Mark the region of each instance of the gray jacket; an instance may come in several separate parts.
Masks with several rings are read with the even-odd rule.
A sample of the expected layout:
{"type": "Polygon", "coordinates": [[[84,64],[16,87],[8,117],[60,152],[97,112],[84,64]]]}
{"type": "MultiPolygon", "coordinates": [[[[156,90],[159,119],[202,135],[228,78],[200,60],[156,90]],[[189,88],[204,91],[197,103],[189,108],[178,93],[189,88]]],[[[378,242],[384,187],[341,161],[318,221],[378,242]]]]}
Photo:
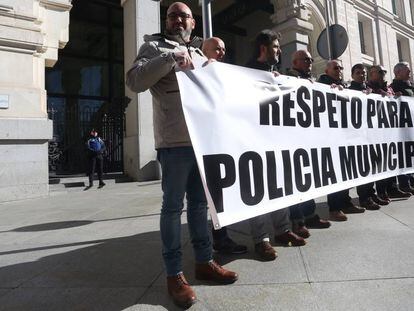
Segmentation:
{"type": "Polygon", "coordinates": [[[144,38],[145,43],[140,47],[138,55],[131,69],[127,72],[126,81],[127,86],[134,92],[143,92],[149,89],[153,97],[153,113],[155,144],[155,149],[164,148],[186,146],[191,146],[191,143],[184,117],[181,102],[178,84],[174,68],[176,64],[171,52],[188,51],[193,59],[197,58],[201,58],[206,61],[201,50],[189,44],[180,43],[172,37],[167,37],[160,34],[155,35],[145,35],[144,38]]]}

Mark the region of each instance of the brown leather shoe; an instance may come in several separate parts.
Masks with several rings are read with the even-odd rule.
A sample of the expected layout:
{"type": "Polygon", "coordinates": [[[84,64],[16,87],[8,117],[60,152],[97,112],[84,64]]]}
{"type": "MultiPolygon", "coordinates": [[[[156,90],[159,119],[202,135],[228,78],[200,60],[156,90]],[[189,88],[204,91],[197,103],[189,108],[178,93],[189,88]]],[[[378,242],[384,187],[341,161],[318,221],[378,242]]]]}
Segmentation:
{"type": "Polygon", "coordinates": [[[328,228],[332,225],[331,224],[328,220],[322,219],[318,216],[320,215],[314,215],[313,217],[305,219],[305,225],[309,228],[317,228],[319,229],[328,228]]]}
{"type": "Polygon", "coordinates": [[[238,274],[234,272],[225,269],[213,260],[207,263],[196,263],[195,270],[195,278],[199,280],[213,281],[222,284],[230,284],[235,282],[238,278],[238,274]]]}
{"type": "Polygon", "coordinates": [[[346,214],[364,213],[365,212],[365,208],[361,208],[361,207],[354,205],[351,201],[351,203],[346,206],[347,207],[342,208],[342,212],[346,214]]]}
{"type": "Polygon", "coordinates": [[[379,197],[380,196],[375,194],[371,196],[371,197],[374,202],[375,203],[379,205],[388,205],[390,202],[390,200],[388,196],[387,195],[383,195],[383,198],[379,197]]]}
{"type": "Polygon", "coordinates": [[[401,191],[401,190],[397,188],[394,188],[388,191],[387,192],[389,197],[392,198],[398,199],[401,198],[409,198],[411,195],[412,194],[407,192],[401,191]]]}
{"type": "Polygon", "coordinates": [[[332,221],[347,221],[348,218],[347,217],[341,210],[337,211],[330,211],[329,215],[329,219],[332,221]]]}
{"type": "Polygon", "coordinates": [[[310,233],[307,227],[302,223],[298,223],[300,224],[293,224],[292,227],[292,231],[297,235],[305,239],[310,237],[310,233]]]}
{"type": "Polygon", "coordinates": [[[274,239],[276,243],[278,243],[284,245],[298,246],[302,246],[306,244],[306,241],[301,237],[291,231],[287,231],[280,235],[275,235],[274,239]]]}
{"type": "Polygon", "coordinates": [[[175,276],[167,276],[167,286],[169,295],[172,296],[174,303],[178,306],[184,308],[188,308],[192,306],[196,301],[196,297],[194,292],[190,286],[182,273],[175,276]]]}
{"type": "Polygon", "coordinates": [[[271,261],[276,259],[277,257],[277,253],[275,250],[268,241],[262,241],[262,242],[255,244],[255,251],[263,261],[271,261]]]}
{"type": "Polygon", "coordinates": [[[375,203],[371,197],[368,198],[368,199],[364,201],[360,201],[360,206],[365,208],[367,210],[376,210],[380,209],[381,206],[379,204],[375,203]]]}

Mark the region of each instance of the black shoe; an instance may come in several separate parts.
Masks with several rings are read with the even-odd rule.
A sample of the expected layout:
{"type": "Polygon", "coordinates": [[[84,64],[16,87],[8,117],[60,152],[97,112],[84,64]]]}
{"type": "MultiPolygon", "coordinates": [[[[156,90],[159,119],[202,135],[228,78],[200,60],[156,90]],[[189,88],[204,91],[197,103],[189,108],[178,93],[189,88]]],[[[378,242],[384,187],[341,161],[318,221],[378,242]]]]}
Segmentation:
{"type": "Polygon", "coordinates": [[[363,207],[368,210],[376,210],[380,209],[381,206],[379,204],[375,203],[371,197],[368,198],[368,199],[361,201],[360,202],[360,206],[363,207]]]}
{"type": "Polygon", "coordinates": [[[388,198],[385,199],[381,198],[375,194],[371,196],[371,197],[373,201],[374,202],[379,205],[388,205],[390,203],[390,199],[388,198]]]}
{"type": "Polygon", "coordinates": [[[106,184],[104,182],[100,182],[98,188],[101,188],[105,186],[106,184]]]}
{"type": "Polygon", "coordinates": [[[331,224],[328,220],[322,219],[317,215],[314,215],[313,217],[305,219],[305,223],[308,228],[320,228],[318,229],[328,228],[332,225],[331,224]]]}
{"type": "Polygon", "coordinates": [[[361,207],[354,205],[351,201],[349,205],[348,203],[347,206],[343,208],[342,207],[342,211],[346,214],[364,213],[365,212],[365,208],[363,207],[361,207]]]}
{"type": "Polygon", "coordinates": [[[219,240],[215,240],[213,243],[213,250],[216,252],[223,254],[243,254],[247,252],[247,247],[244,245],[240,245],[235,242],[231,239],[231,238],[227,237],[226,238],[219,240]]]}
{"type": "Polygon", "coordinates": [[[400,199],[401,198],[409,198],[411,195],[412,194],[407,192],[401,191],[401,190],[397,188],[394,188],[388,191],[387,191],[390,198],[400,199]]]}
{"type": "Polygon", "coordinates": [[[410,193],[410,194],[414,195],[414,188],[413,188],[410,186],[403,186],[405,187],[400,187],[400,190],[404,192],[410,193]]]}

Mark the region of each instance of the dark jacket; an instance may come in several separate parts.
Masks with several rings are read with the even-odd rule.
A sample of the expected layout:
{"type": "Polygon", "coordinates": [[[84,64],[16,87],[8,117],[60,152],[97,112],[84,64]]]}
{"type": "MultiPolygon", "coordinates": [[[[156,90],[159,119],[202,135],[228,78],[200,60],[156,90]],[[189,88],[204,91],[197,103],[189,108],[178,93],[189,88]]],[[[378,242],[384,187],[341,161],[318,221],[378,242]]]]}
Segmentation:
{"type": "Polygon", "coordinates": [[[382,83],[380,83],[372,81],[368,81],[367,84],[368,87],[372,89],[372,93],[377,94],[381,94],[382,92],[380,91],[383,91],[389,93],[390,95],[394,95],[394,93],[393,89],[389,86],[388,86],[386,81],[382,83]]]}
{"type": "Polygon", "coordinates": [[[106,149],[105,143],[104,142],[101,138],[97,136],[98,137],[91,136],[87,142],[86,144],[89,152],[89,155],[93,157],[94,156],[102,156],[106,149]]]}
{"type": "Polygon", "coordinates": [[[344,86],[342,87],[346,87],[346,85],[344,81],[342,80],[336,80],[332,78],[326,74],[322,74],[317,81],[317,82],[325,84],[330,85],[334,84],[344,86]]]}
{"type": "Polygon", "coordinates": [[[312,82],[314,82],[317,80],[312,76],[311,72],[303,72],[293,68],[286,70],[286,75],[295,77],[303,79],[306,79],[312,82]]]}
{"type": "Polygon", "coordinates": [[[356,90],[361,91],[367,90],[368,88],[365,82],[361,83],[355,81],[351,81],[351,83],[348,88],[352,90],[356,90]]]}
{"type": "Polygon", "coordinates": [[[407,81],[399,80],[394,79],[391,85],[390,86],[393,90],[395,92],[400,92],[405,96],[409,96],[413,97],[414,95],[414,88],[411,84],[411,83],[407,81]]]}
{"type": "Polygon", "coordinates": [[[275,65],[271,65],[265,62],[266,63],[263,63],[256,60],[258,59],[251,59],[246,63],[245,67],[262,70],[270,72],[275,70],[277,69],[275,65]]]}

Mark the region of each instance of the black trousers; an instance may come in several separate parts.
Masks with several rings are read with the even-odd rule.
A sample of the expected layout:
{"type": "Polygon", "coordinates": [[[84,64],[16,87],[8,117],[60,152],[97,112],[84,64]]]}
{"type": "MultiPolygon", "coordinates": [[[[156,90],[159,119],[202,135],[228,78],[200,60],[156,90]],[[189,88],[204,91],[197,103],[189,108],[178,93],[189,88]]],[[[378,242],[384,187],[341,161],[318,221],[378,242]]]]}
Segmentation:
{"type": "Polygon", "coordinates": [[[383,194],[392,189],[393,188],[397,188],[397,177],[390,177],[385,179],[376,181],[376,185],[377,193],[379,194],[383,194]]]}
{"type": "Polygon", "coordinates": [[[327,201],[329,208],[330,211],[338,211],[346,207],[347,205],[351,200],[351,199],[349,195],[349,189],[345,189],[347,190],[344,190],[333,193],[327,195],[327,201]]]}
{"type": "Polygon", "coordinates": [[[363,202],[366,201],[375,194],[374,183],[375,182],[373,182],[362,185],[356,187],[359,198],[359,200],[363,202]]]}
{"type": "Polygon", "coordinates": [[[400,189],[401,188],[407,188],[411,186],[411,178],[412,178],[411,174],[404,174],[406,175],[401,175],[397,176],[400,189]]]}
{"type": "Polygon", "coordinates": [[[89,181],[90,185],[92,185],[95,172],[96,169],[98,176],[98,178],[100,183],[103,182],[103,156],[101,155],[94,155],[89,158],[89,171],[88,173],[89,177],[89,181]]]}
{"type": "Polygon", "coordinates": [[[225,227],[223,227],[217,230],[214,230],[214,228],[212,228],[212,233],[213,241],[218,241],[222,240],[227,237],[228,237],[227,228],[225,227]]]}
{"type": "Polygon", "coordinates": [[[308,217],[314,214],[316,208],[316,204],[314,200],[310,200],[305,202],[304,202],[293,205],[289,207],[290,213],[290,219],[295,223],[303,221],[308,217]]]}

